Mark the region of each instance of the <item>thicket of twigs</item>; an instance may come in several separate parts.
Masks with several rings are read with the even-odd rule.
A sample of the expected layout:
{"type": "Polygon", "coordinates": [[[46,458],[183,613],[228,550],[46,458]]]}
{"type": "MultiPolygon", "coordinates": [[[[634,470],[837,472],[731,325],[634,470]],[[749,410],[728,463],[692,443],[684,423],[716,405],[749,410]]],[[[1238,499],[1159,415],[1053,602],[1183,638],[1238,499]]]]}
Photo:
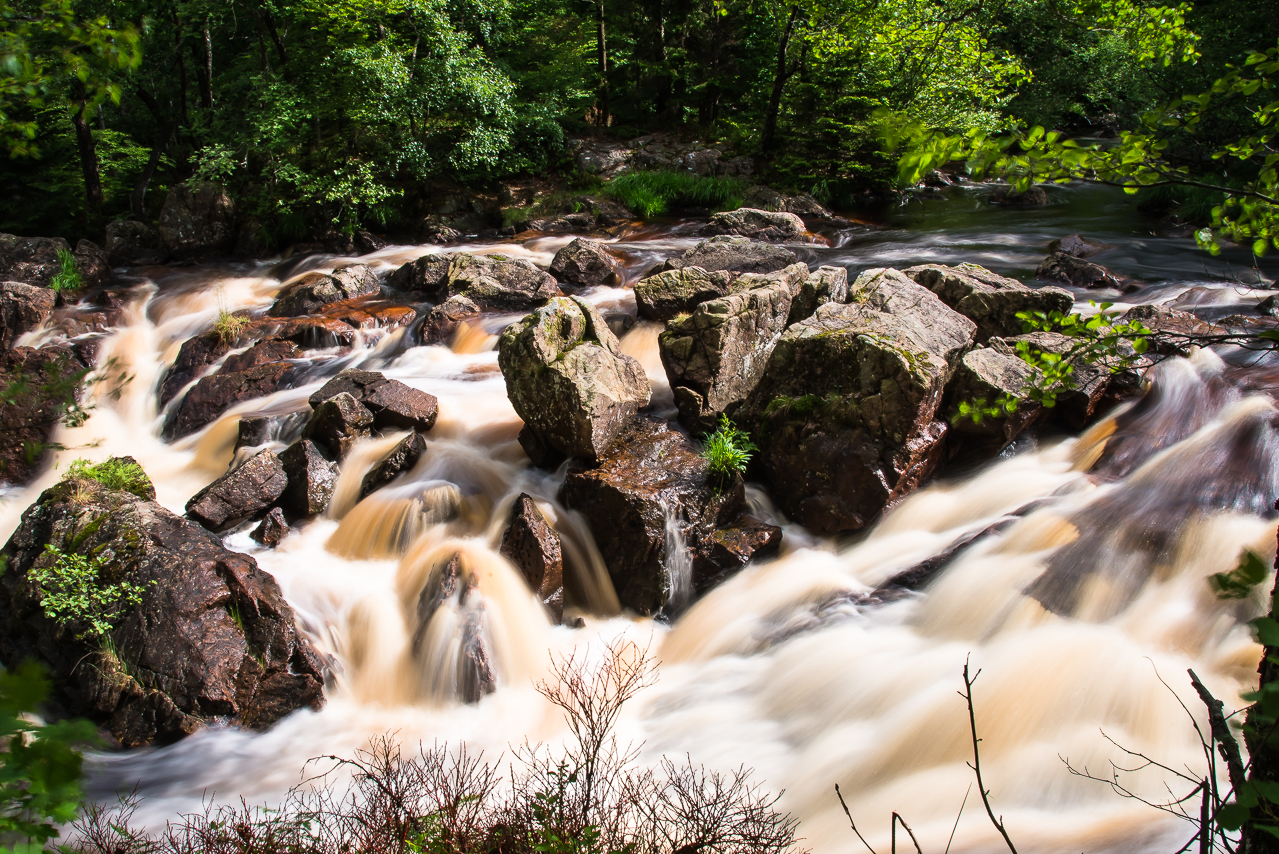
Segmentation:
{"type": "Polygon", "coordinates": [[[564,711],[571,738],[562,750],[524,743],[505,762],[491,763],[464,750],[440,745],[404,752],[393,735],[379,736],[353,758],[321,757],[312,762],[313,773],[277,807],[207,804],[202,811],[173,820],[161,833],[149,833],[132,825],[138,798],[124,795],[115,805],[89,807],[74,827],[67,846],[83,854],[449,854],[472,852],[560,854],[623,851],[638,854],[779,854],[795,850],[797,821],[775,809],[777,797],[763,791],[745,767],[728,774],[665,760],[656,770],[638,765],[636,746],[619,744],[614,731],[622,706],[655,678],[654,663],[643,647],[619,640],[598,663],[574,655],[556,662],[557,681],[538,685],[541,694],[564,711]]]}

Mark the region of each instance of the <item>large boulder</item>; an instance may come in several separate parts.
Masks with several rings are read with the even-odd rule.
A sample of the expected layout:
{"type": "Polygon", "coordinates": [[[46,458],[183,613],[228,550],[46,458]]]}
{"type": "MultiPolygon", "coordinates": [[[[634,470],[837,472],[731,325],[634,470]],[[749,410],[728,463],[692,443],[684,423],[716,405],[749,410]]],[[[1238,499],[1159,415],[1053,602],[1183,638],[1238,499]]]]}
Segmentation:
{"type": "Polygon", "coordinates": [[[162,377],[159,388],[159,403],[163,408],[190,383],[201,375],[208,367],[234,349],[236,342],[228,340],[216,330],[211,329],[189,339],[183,343],[175,360],[162,377]]]}
{"type": "Polygon", "coordinates": [[[718,416],[746,399],[763,375],[774,348],[786,328],[793,298],[810,274],[806,265],[799,263],[769,275],[749,274],[742,276],[737,284],[746,288],[731,295],[701,303],[689,316],[672,321],[659,338],[659,351],[679,409],[681,422],[693,432],[710,430],[718,416]]]}
{"type": "Polygon", "coordinates": [[[111,278],[111,268],[108,253],[91,241],[81,239],[77,243],[73,256],[84,287],[89,288],[101,286],[111,278]]]}
{"type": "Polygon", "coordinates": [[[174,254],[187,258],[229,253],[234,248],[237,236],[236,207],[234,202],[221,184],[207,181],[189,181],[170,188],[159,217],[158,226],[165,243],[174,254]]]}
{"type": "Polygon", "coordinates": [[[364,476],[361,486],[361,498],[388,484],[402,473],[411,470],[427,452],[427,446],[424,437],[415,431],[411,431],[364,476]]]}
{"type": "Polygon", "coordinates": [[[1052,413],[1054,418],[1074,430],[1082,429],[1096,412],[1110,385],[1112,375],[1106,367],[1086,361],[1081,352],[1080,339],[1053,332],[1034,332],[1000,339],[991,339],[990,346],[1014,356],[1020,344],[1026,344],[1028,354],[1049,353],[1062,357],[1073,369],[1067,387],[1058,391],[1052,413]]]}
{"type": "Polygon", "coordinates": [[[559,621],[563,613],[563,553],[559,536],[547,521],[534,500],[526,493],[521,493],[513,504],[509,522],[500,546],[500,553],[519,569],[529,586],[559,621]]]}
{"type": "Polygon", "coordinates": [[[110,490],[94,480],[80,479],[54,485],[23,513],[21,523],[3,550],[8,569],[0,578],[0,657],[9,668],[30,657],[50,668],[57,703],[67,714],[87,717],[107,728],[123,747],[173,742],[210,723],[265,729],[297,709],[321,707],[324,675],[321,659],[294,627],[294,614],[273,578],[259,569],[252,557],[225,549],[218,536],[138,495],[110,490]],[[78,555],[100,567],[100,578],[128,582],[141,590],[141,603],[126,608],[109,634],[110,646],[78,637],[88,627],[78,622],[62,625],[46,616],[30,570],[55,564],[60,558],[48,546],[66,555],[78,555]]]}
{"type": "Polygon", "coordinates": [[[302,439],[290,446],[279,455],[287,478],[287,485],[278,502],[288,519],[301,519],[322,513],[327,507],[336,485],[338,466],[310,439],[302,439]]]}
{"type": "Polygon", "coordinates": [[[87,371],[69,348],[53,347],[40,348],[17,347],[0,351],[0,386],[9,392],[0,399],[0,482],[11,484],[26,484],[37,474],[50,447],[53,433],[67,411],[77,403],[80,395],[80,382],[87,371]]]}
{"type": "Polygon", "coordinates": [[[16,282],[0,282],[0,349],[10,349],[22,335],[39,327],[49,318],[56,300],[54,292],[50,289],[16,282]]]}
{"type": "Polygon", "coordinates": [[[659,272],[643,279],[635,285],[634,290],[638,313],[641,317],[662,322],[668,321],[679,315],[689,313],[702,302],[728,295],[733,289],[733,284],[740,274],[735,272],[721,271],[709,272],[699,267],[693,266],[659,272]]]}
{"type": "Polygon", "coordinates": [[[826,303],[811,317],[787,329],[778,343],[762,379],[742,409],[738,419],[750,426],[761,449],[760,464],[781,507],[790,517],[823,534],[860,529],[871,523],[889,502],[913,490],[940,460],[947,425],[937,420],[945,387],[962,355],[972,344],[976,325],[897,270],[877,269],[864,272],[850,288],[849,304],[826,303]]]}
{"type": "Polygon", "coordinates": [[[463,294],[484,308],[516,311],[531,309],[562,293],[554,277],[539,269],[526,259],[512,259],[501,256],[475,256],[463,253],[455,256],[451,265],[447,285],[447,296],[463,294]]]}
{"type": "Polygon", "coordinates": [[[262,450],[235,468],[218,478],[191,498],[185,507],[187,516],[210,530],[217,532],[224,531],[265,512],[281,497],[288,483],[283,464],[271,450],[262,450]]]}
{"type": "Polygon", "coordinates": [[[1036,269],[1036,277],[1041,280],[1058,282],[1087,289],[1106,288],[1124,291],[1128,286],[1128,280],[1113,273],[1104,266],[1077,256],[1059,251],[1047,257],[1036,269]]]}
{"type": "Polygon", "coordinates": [[[1073,296],[1067,291],[1053,287],[1030,288],[1018,281],[998,275],[978,265],[964,264],[953,267],[930,264],[905,269],[905,274],[940,297],[945,304],[977,323],[977,343],[983,343],[992,337],[1012,336],[1023,333],[1022,321],[1016,317],[1018,312],[1035,311],[1047,314],[1054,311],[1069,313],[1074,304],[1073,296]]]}
{"type": "Polygon", "coordinates": [[[201,378],[175,406],[165,424],[165,438],[175,439],[190,435],[216,420],[219,415],[238,403],[267,395],[288,386],[294,367],[293,361],[279,360],[261,364],[242,371],[220,372],[201,378]]]}
{"type": "Polygon", "coordinates": [[[944,407],[945,418],[951,425],[951,453],[988,455],[1005,447],[1042,415],[1043,410],[1028,396],[1027,389],[1037,373],[1034,368],[1004,346],[973,349],[962,357],[948,387],[944,407]],[[1010,413],[995,404],[1007,395],[1015,401],[1016,409],[1010,413]],[[961,405],[966,403],[971,408],[976,408],[976,413],[962,414],[961,405]]]}
{"type": "Polygon", "coordinates": [[[604,452],[635,413],[650,401],[651,389],[640,362],[621,353],[619,342],[593,305],[577,298],[556,298],[506,329],[500,340],[498,360],[512,405],[527,427],[543,444],[567,456],[594,459],[604,452]]]}
{"type": "Polygon", "coordinates": [[[796,239],[802,236],[806,230],[803,221],[797,214],[781,211],[768,211],[752,208],[740,208],[736,210],[713,214],[710,223],[701,230],[704,235],[737,235],[761,240],[779,242],[796,239]]]}
{"type": "Polygon", "coordinates": [[[427,299],[438,301],[444,300],[443,294],[447,287],[450,269],[455,256],[451,253],[432,253],[420,257],[401,266],[389,276],[387,282],[388,286],[401,291],[422,293],[427,299]]]}
{"type": "Polygon", "coordinates": [[[362,264],[355,264],[340,268],[327,275],[316,273],[304,275],[299,281],[284,288],[266,315],[271,317],[296,317],[313,314],[330,304],[378,293],[381,287],[378,279],[368,267],[362,264]]]}
{"type": "Polygon", "coordinates": [[[828,302],[845,303],[848,299],[848,274],[845,268],[829,266],[821,266],[806,277],[800,286],[792,303],[787,325],[794,324],[811,316],[822,305],[828,302]]]}
{"type": "Polygon", "coordinates": [[[107,224],[105,249],[112,263],[123,266],[138,266],[162,264],[169,259],[170,253],[163,236],[158,229],[146,223],[132,220],[116,220],[107,224]]]}
{"type": "Polygon", "coordinates": [[[59,251],[71,253],[71,247],[64,238],[21,237],[10,234],[0,233],[0,280],[14,281],[39,286],[48,287],[54,277],[61,272],[61,263],[58,255],[59,251]]]}
{"type": "Polygon", "coordinates": [[[1139,322],[1154,334],[1147,337],[1147,345],[1150,351],[1162,355],[1188,355],[1194,347],[1200,346],[1197,339],[1208,338],[1242,330],[1226,328],[1226,324],[1219,325],[1207,322],[1189,312],[1162,305],[1146,304],[1132,307],[1118,319],[1123,323],[1139,322]]]}
{"type": "Polygon", "coordinates": [[[372,413],[372,430],[410,429],[425,433],[433,427],[438,416],[438,399],[432,395],[413,388],[399,381],[385,378],[381,373],[350,369],[340,373],[308,398],[308,403],[316,409],[324,402],[342,393],[348,393],[372,413]]]}
{"type": "Polygon", "coordinates": [[[697,266],[708,272],[725,271],[744,273],[768,273],[780,270],[796,262],[796,255],[789,249],[739,236],[721,235],[700,242],[677,258],[667,259],[662,268],[670,270],[697,266]]]}
{"type": "Polygon", "coordinates": [[[556,253],[550,266],[550,272],[560,283],[578,287],[591,287],[620,283],[621,263],[612,256],[604,245],[598,242],[577,238],[556,253]]]}

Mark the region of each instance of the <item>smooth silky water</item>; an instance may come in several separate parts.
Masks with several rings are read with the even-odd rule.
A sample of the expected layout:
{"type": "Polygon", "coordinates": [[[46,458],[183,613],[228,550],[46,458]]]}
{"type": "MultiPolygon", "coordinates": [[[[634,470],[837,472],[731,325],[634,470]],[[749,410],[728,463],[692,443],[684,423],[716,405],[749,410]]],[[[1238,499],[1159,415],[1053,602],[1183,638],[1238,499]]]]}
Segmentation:
{"type": "MultiPolygon", "coordinates": [[[[345,461],[330,509],[266,551],[241,531],[225,538],[278,579],[303,631],[333,664],[326,708],[295,713],[264,734],[212,727],[169,747],[92,758],[92,790],[99,797],[138,785],[144,821],[156,826],[210,798],[270,803],[300,781],[305,761],[321,754],[350,755],[373,736],[393,731],[403,742],[464,742],[493,761],[523,739],[555,742],[566,735],[559,716],[532,688],[550,673],[550,657],[575,649],[593,655],[619,635],[648,646],[660,662],[659,681],[629,705],[619,726],[622,740],[643,743],[642,762],[683,755],[719,769],[748,765],[802,822],[803,845],[824,853],[857,847],[832,789],[837,782],[870,843],[886,848],[891,811],[902,811],[927,851],[944,848],[965,797],[952,851],[994,851],[1003,848],[972,790],[971,749],[960,674],[966,658],[982,671],[974,692],[986,782],[1013,838],[1023,851],[1172,851],[1184,843],[1190,828],[1069,772],[1065,762],[1103,775],[1123,756],[1112,742],[1200,775],[1204,760],[1194,729],[1173,693],[1199,714],[1185,671],[1192,667],[1231,708],[1254,683],[1260,651],[1244,623],[1264,611],[1263,600],[1218,601],[1204,579],[1234,566],[1243,548],[1275,559],[1274,499],[1279,492],[1279,436],[1272,398],[1240,388],[1240,355],[1203,352],[1152,369],[1147,399],[1121,408],[1080,436],[1028,440],[981,468],[948,476],[906,499],[868,533],[848,541],[822,540],[787,522],[782,554],[742,572],[688,607],[671,625],[621,615],[605,569],[582,520],[554,501],[562,476],[528,468],[493,346],[505,318],[489,317],[460,331],[450,346],[408,348],[403,332],[365,331],[349,351],[309,351],[305,385],[238,405],[195,436],[163,443],[154,389],[183,341],[210,325],[221,308],[264,309],[283,285],[279,263],[157,271],[136,283],[126,325],[105,341],[100,359],[116,379],[94,386],[95,415],[82,427],[61,432],[57,467],[76,457],[136,456],[155,481],[159,501],[174,511],[229,465],[240,416],[297,413],[324,379],[347,367],[377,370],[440,398],[440,418],[414,471],[360,502],[359,481],[399,435],[368,439],[345,461]],[[533,495],[565,541],[566,577],[584,627],[553,626],[519,575],[496,551],[512,501],[521,491],[533,495]],[[962,538],[986,529],[920,592],[886,597],[875,588],[962,538]],[[498,690],[471,704],[465,656],[482,639],[498,690]],[[458,586],[425,615],[417,603],[455,554],[458,586]]],[[[1028,278],[1049,240],[1077,230],[1110,246],[1099,259],[1144,284],[1121,302],[1195,302],[1244,312],[1266,295],[1241,256],[1208,257],[1185,239],[1160,237],[1122,195],[1084,186],[1060,189],[1049,209],[1012,211],[986,207],[980,188],[952,188],[948,199],[911,203],[875,223],[833,233],[830,247],[795,247],[806,261],[850,267],[969,261],[1028,278]]],[[[695,243],[695,224],[673,223],[615,240],[632,280],[648,266],[695,243]]],[[[674,412],[656,349],[658,326],[639,322],[621,341],[653,380],[655,410],[674,412]]],[[[520,256],[545,264],[570,237],[545,237],[519,244],[450,247],[520,256]]],[[[56,467],[26,489],[8,492],[0,517],[6,537],[28,503],[60,476],[56,467]]],[[[387,270],[437,248],[396,246],[362,259],[387,270]]],[[[607,309],[633,310],[633,294],[620,286],[585,295],[607,309]]],[[[1129,788],[1160,798],[1166,778],[1149,770],[1128,777],[1129,788]]],[[[287,271],[326,270],[349,260],[315,256],[287,271]]],[[[750,488],[752,511],[773,514],[766,490],[750,488]]],[[[678,529],[671,529],[672,574],[683,578],[678,529]]]]}

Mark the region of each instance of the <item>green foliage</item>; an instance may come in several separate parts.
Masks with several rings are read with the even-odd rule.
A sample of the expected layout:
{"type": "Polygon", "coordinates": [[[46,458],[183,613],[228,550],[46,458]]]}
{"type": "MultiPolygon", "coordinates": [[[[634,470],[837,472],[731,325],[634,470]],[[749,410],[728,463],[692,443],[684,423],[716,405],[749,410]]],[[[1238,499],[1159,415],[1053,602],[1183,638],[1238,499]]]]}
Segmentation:
{"type": "Polygon", "coordinates": [[[58,826],[74,820],[82,798],[80,785],[82,758],[77,748],[97,742],[95,728],[86,720],[70,720],[45,725],[35,716],[48,694],[49,684],[40,667],[28,660],[13,670],[0,672],[0,757],[0,837],[13,847],[5,849],[26,854],[38,854],[46,843],[58,835],[58,826]]]}
{"type": "Polygon", "coordinates": [[[140,603],[144,588],[125,580],[107,584],[101,577],[104,563],[100,558],[64,552],[52,544],[46,544],[47,563],[31,567],[27,577],[38,589],[41,606],[46,617],[65,627],[83,627],[77,638],[105,644],[117,620],[126,609],[140,603]]]}
{"type": "Polygon", "coordinates": [[[74,255],[69,251],[61,248],[56,251],[61,270],[53,278],[50,283],[50,288],[56,293],[76,291],[82,288],[83,282],[77,267],[74,255]]]}
{"type": "Polygon", "coordinates": [[[705,437],[701,456],[708,461],[710,477],[721,480],[729,479],[744,473],[753,453],[759,450],[750,440],[749,434],[737,428],[726,415],[721,415],[717,429],[705,437]]]}
{"type": "Polygon", "coordinates": [[[77,459],[68,466],[65,479],[87,479],[95,481],[114,491],[125,491],[142,498],[148,498],[153,487],[150,479],[140,464],[120,458],[114,457],[100,463],[94,464],[83,458],[77,459]]]}
{"type": "Polygon", "coordinates": [[[1228,599],[1243,599],[1249,597],[1255,587],[1266,579],[1270,569],[1253,550],[1248,549],[1241,554],[1238,565],[1228,572],[1212,574],[1207,580],[1217,598],[1228,599]]]}
{"type": "Polygon", "coordinates": [[[231,313],[227,308],[221,307],[213,328],[221,343],[228,346],[236,343],[250,323],[249,319],[241,315],[231,313]]]}
{"type": "Polygon", "coordinates": [[[707,177],[685,172],[634,172],[614,178],[604,188],[605,194],[618,200],[639,216],[649,218],[663,215],[681,209],[707,209],[713,211],[728,210],[740,207],[746,184],[735,178],[707,177]]]}

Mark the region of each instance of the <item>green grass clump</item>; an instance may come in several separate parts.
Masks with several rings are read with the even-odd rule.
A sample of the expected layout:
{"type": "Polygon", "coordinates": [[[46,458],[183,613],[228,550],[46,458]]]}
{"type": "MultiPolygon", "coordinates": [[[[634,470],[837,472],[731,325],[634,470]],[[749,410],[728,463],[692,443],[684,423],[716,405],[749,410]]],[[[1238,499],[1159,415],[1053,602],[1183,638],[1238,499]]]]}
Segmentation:
{"type": "Polygon", "coordinates": [[[691,173],[673,172],[634,172],[614,178],[604,189],[605,194],[623,203],[634,213],[645,218],[660,216],[677,209],[702,208],[715,211],[736,209],[742,205],[746,183],[736,178],[699,176],[691,173]]]}
{"type": "Polygon", "coordinates": [[[65,249],[58,249],[57,254],[60,270],[50,281],[50,288],[56,293],[60,293],[80,290],[83,286],[83,281],[76,265],[75,259],[72,253],[65,249]]]}
{"type": "Polygon", "coordinates": [[[68,466],[66,479],[87,479],[96,481],[111,490],[129,492],[141,498],[150,498],[153,488],[150,478],[139,463],[121,458],[112,458],[100,463],[94,464],[82,458],[74,461],[68,466]]]}
{"type": "Polygon", "coordinates": [[[214,324],[213,328],[221,343],[228,346],[235,344],[239,339],[250,322],[248,318],[232,313],[225,309],[220,309],[218,317],[214,324]]]}
{"type": "Polygon", "coordinates": [[[749,434],[737,428],[726,415],[721,415],[717,429],[705,437],[702,457],[708,461],[710,477],[720,480],[727,480],[744,473],[753,453],[759,450],[750,440],[749,434]]]}

